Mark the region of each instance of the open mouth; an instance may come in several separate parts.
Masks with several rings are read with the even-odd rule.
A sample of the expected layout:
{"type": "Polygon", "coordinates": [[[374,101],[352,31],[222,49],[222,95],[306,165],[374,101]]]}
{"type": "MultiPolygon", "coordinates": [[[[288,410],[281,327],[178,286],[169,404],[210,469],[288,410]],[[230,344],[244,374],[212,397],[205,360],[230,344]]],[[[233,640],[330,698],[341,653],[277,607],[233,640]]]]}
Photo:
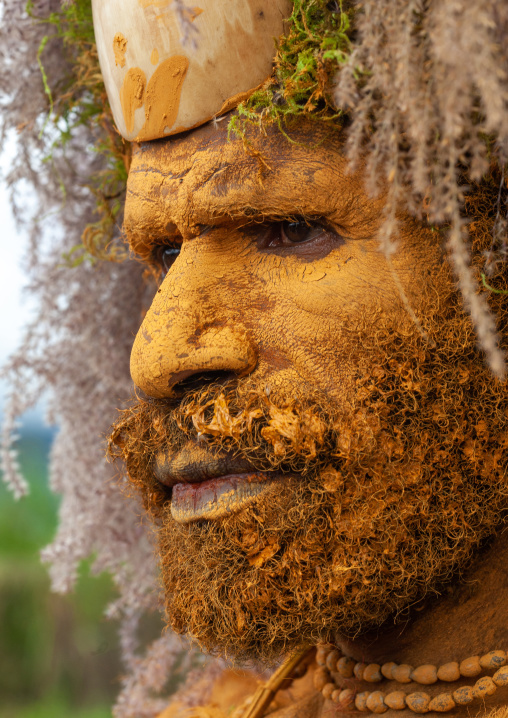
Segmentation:
{"type": "Polygon", "coordinates": [[[253,469],[243,457],[235,456],[216,456],[210,453],[206,446],[190,442],[173,456],[160,451],[155,462],[154,472],[157,479],[171,490],[171,514],[174,520],[180,523],[187,523],[198,520],[218,519],[241,510],[268,492],[284,475],[277,472],[259,472],[253,469]]]}

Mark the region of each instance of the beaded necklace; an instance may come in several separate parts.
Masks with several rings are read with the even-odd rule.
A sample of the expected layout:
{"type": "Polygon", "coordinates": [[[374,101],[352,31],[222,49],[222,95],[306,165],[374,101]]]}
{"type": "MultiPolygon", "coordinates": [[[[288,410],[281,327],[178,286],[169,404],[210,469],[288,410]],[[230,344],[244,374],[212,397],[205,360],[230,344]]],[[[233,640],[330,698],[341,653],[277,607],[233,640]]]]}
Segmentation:
{"type": "MultiPolygon", "coordinates": [[[[414,668],[407,664],[386,663],[382,665],[359,662],[344,654],[332,644],[318,644],[316,655],[317,668],[314,673],[314,687],[321,692],[324,698],[333,701],[338,707],[350,712],[353,707],[360,712],[383,713],[389,709],[400,710],[406,708],[415,713],[446,712],[457,706],[464,706],[495,693],[498,687],[508,686],[508,654],[501,650],[492,651],[480,656],[469,657],[461,662],[449,662],[438,667],[431,664],[425,664],[414,668]],[[496,671],[493,676],[485,676],[477,680],[474,686],[461,686],[450,692],[443,692],[433,698],[423,691],[407,693],[401,690],[387,693],[380,690],[358,692],[351,688],[344,687],[344,682],[352,678],[374,684],[381,683],[383,679],[404,684],[413,682],[423,685],[431,685],[441,681],[448,683],[454,682],[463,677],[471,678],[492,670],[496,671]]],[[[308,665],[308,658],[315,648],[303,648],[288,658],[271,677],[267,683],[263,685],[234,712],[232,718],[261,718],[278,691],[289,681],[302,675],[300,667],[308,665]]]]}
{"type": "Polygon", "coordinates": [[[314,686],[326,698],[344,708],[356,707],[360,712],[383,713],[389,709],[400,710],[406,708],[416,713],[439,712],[447,712],[458,706],[468,705],[476,699],[481,699],[494,694],[498,687],[508,686],[508,654],[502,650],[491,651],[482,656],[475,656],[467,658],[461,662],[449,662],[438,667],[431,664],[422,665],[415,668],[409,665],[390,662],[381,665],[358,662],[344,654],[333,645],[321,644],[317,646],[316,661],[318,665],[314,675],[314,686]],[[461,686],[451,692],[444,692],[434,697],[422,691],[407,693],[401,690],[386,693],[380,690],[357,692],[341,685],[342,681],[353,678],[374,684],[381,683],[383,679],[405,684],[413,682],[423,685],[430,685],[441,681],[449,683],[456,681],[461,677],[471,678],[494,669],[494,675],[479,678],[473,686],[461,686]]]}

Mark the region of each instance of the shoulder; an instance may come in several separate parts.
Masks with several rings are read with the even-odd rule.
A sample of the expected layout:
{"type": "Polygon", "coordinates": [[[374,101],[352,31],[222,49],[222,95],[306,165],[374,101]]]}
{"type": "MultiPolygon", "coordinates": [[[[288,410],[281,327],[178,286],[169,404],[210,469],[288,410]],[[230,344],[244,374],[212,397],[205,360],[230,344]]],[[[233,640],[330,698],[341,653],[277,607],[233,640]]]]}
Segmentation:
{"type": "Polygon", "coordinates": [[[234,709],[238,707],[255,692],[259,684],[259,680],[254,672],[242,670],[225,669],[215,681],[206,706],[196,707],[191,709],[181,701],[174,701],[156,718],[224,718],[229,717],[234,709]]]}
{"type": "MultiPolygon", "coordinates": [[[[223,672],[215,682],[211,693],[206,705],[193,708],[189,708],[180,702],[173,702],[156,718],[241,718],[248,707],[251,699],[261,682],[258,676],[254,672],[227,669],[223,672]]],[[[321,718],[324,700],[321,695],[314,690],[312,678],[312,671],[308,671],[306,675],[292,682],[288,688],[278,691],[266,714],[271,718],[321,718]]]]}

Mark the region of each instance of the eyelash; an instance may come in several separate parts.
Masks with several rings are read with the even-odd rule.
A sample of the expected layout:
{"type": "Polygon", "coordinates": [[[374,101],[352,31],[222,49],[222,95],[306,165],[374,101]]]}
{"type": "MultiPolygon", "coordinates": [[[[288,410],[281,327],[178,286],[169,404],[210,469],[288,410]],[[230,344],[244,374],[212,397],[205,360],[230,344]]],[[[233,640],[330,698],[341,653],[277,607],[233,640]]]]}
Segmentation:
{"type": "Polygon", "coordinates": [[[161,244],[154,248],[152,255],[152,262],[157,266],[161,273],[161,278],[164,278],[169,271],[172,265],[176,260],[180,252],[181,245],[161,244]]]}
{"type": "Polygon", "coordinates": [[[323,222],[318,220],[308,219],[304,217],[296,217],[288,220],[283,220],[277,223],[279,229],[278,236],[275,241],[279,240],[283,246],[296,246],[308,243],[316,239],[326,232],[330,231],[323,222]]]}

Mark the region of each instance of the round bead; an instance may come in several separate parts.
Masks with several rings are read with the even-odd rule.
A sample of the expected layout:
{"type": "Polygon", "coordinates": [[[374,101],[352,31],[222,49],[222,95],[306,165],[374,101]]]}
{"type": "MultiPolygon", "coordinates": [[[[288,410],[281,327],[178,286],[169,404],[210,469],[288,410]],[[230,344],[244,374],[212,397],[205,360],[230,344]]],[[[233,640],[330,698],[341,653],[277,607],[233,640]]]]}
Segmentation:
{"type": "Polygon", "coordinates": [[[368,695],[366,703],[368,709],[374,713],[384,713],[388,709],[384,702],[384,693],[380,691],[374,691],[368,695]]]}
{"type": "Polygon", "coordinates": [[[425,713],[429,711],[428,706],[430,702],[430,696],[423,692],[415,692],[406,696],[406,701],[407,707],[411,710],[416,713],[425,713]]]}
{"type": "Polygon", "coordinates": [[[322,691],[325,685],[330,682],[331,678],[330,675],[326,669],[321,667],[315,670],[313,678],[314,686],[317,691],[322,691]]]}
{"type": "Polygon", "coordinates": [[[341,656],[340,652],[334,648],[333,650],[329,652],[326,658],[326,666],[329,670],[334,672],[336,669],[337,662],[341,656]]]}
{"type": "Polygon", "coordinates": [[[318,666],[323,667],[326,665],[326,659],[330,651],[330,647],[326,647],[321,645],[317,648],[316,655],[316,662],[318,666]]]}
{"type": "Polygon", "coordinates": [[[430,711],[442,712],[446,712],[453,709],[456,704],[451,694],[449,693],[442,693],[435,697],[431,700],[428,707],[430,711]]]}
{"type": "Polygon", "coordinates": [[[345,689],[340,691],[339,699],[339,703],[344,706],[348,706],[354,702],[355,698],[355,692],[351,689],[345,689]]]}
{"type": "Polygon", "coordinates": [[[425,685],[431,685],[437,681],[437,667],[431,664],[425,664],[418,667],[412,671],[411,675],[411,679],[416,682],[425,685]]]}
{"type": "Polygon", "coordinates": [[[328,682],[323,688],[321,692],[324,698],[326,699],[330,699],[332,695],[336,688],[335,684],[331,682],[328,682]]]}
{"type": "Polygon", "coordinates": [[[340,703],[340,699],[341,689],[336,688],[333,692],[331,696],[331,700],[335,703],[340,703]]]}
{"type": "Polygon", "coordinates": [[[486,654],[481,657],[479,662],[481,667],[486,670],[497,669],[505,665],[507,660],[507,655],[505,651],[498,650],[492,651],[486,654]]]}
{"type": "Polygon", "coordinates": [[[385,696],[384,701],[387,706],[392,709],[397,710],[403,710],[406,706],[406,694],[402,691],[393,691],[385,696]]]}
{"type": "Polygon", "coordinates": [[[393,681],[394,680],[400,683],[407,683],[411,682],[411,675],[413,671],[413,667],[407,664],[396,665],[392,672],[393,681]]]}
{"type": "Polygon", "coordinates": [[[474,677],[478,675],[482,672],[482,669],[479,662],[479,656],[474,656],[466,659],[461,662],[459,667],[461,675],[465,677],[474,677]]]}
{"type": "Polygon", "coordinates": [[[437,671],[437,678],[442,681],[449,682],[457,681],[460,677],[460,673],[459,664],[456,662],[449,662],[439,667],[437,671]]]}
{"type": "Polygon", "coordinates": [[[454,691],[452,695],[453,699],[457,705],[466,705],[472,702],[474,698],[473,688],[469,686],[463,686],[454,691]]]}
{"type": "Polygon", "coordinates": [[[382,676],[380,670],[380,665],[374,663],[366,666],[363,673],[363,680],[372,683],[376,683],[382,681],[382,676]]]}
{"type": "Polygon", "coordinates": [[[353,671],[355,676],[358,680],[362,680],[363,679],[363,675],[364,669],[365,669],[367,664],[360,662],[359,662],[355,664],[353,671]]]}
{"type": "Polygon", "coordinates": [[[316,655],[316,664],[320,667],[325,667],[326,665],[326,657],[323,653],[317,652],[316,655]]]}
{"type": "Polygon", "coordinates": [[[473,693],[475,698],[483,698],[487,696],[493,695],[497,690],[497,686],[489,676],[487,676],[478,680],[475,684],[473,688],[473,693]]]}
{"type": "Polygon", "coordinates": [[[388,662],[384,664],[383,664],[380,669],[383,676],[389,680],[393,680],[393,674],[392,676],[393,669],[397,667],[397,664],[394,662],[388,662]]]}
{"type": "Polygon", "coordinates": [[[356,695],[355,700],[355,707],[360,711],[366,711],[368,710],[366,704],[368,695],[370,695],[366,692],[361,692],[356,695]]]}
{"type": "Polygon", "coordinates": [[[318,652],[323,652],[326,656],[332,649],[333,651],[336,647],[335,645],[329,642],[321,642],[316,645],[316,648],[318,652]]]}
{"type": "Polygon", "coordinates": [[[355,661],[351,658],[346,656],[342,656],[337,662],[336,671],[341,677],[346,678],[351,678],[353,675],[353,670],[355,665],[355,661]]]}
{"type": "Polygon", "coordinates": [[[508,685],[508,666],[506,666],[501,668],[494,674],[493,679],[494,683],[499,687],[506,686],[508,685]]]}

